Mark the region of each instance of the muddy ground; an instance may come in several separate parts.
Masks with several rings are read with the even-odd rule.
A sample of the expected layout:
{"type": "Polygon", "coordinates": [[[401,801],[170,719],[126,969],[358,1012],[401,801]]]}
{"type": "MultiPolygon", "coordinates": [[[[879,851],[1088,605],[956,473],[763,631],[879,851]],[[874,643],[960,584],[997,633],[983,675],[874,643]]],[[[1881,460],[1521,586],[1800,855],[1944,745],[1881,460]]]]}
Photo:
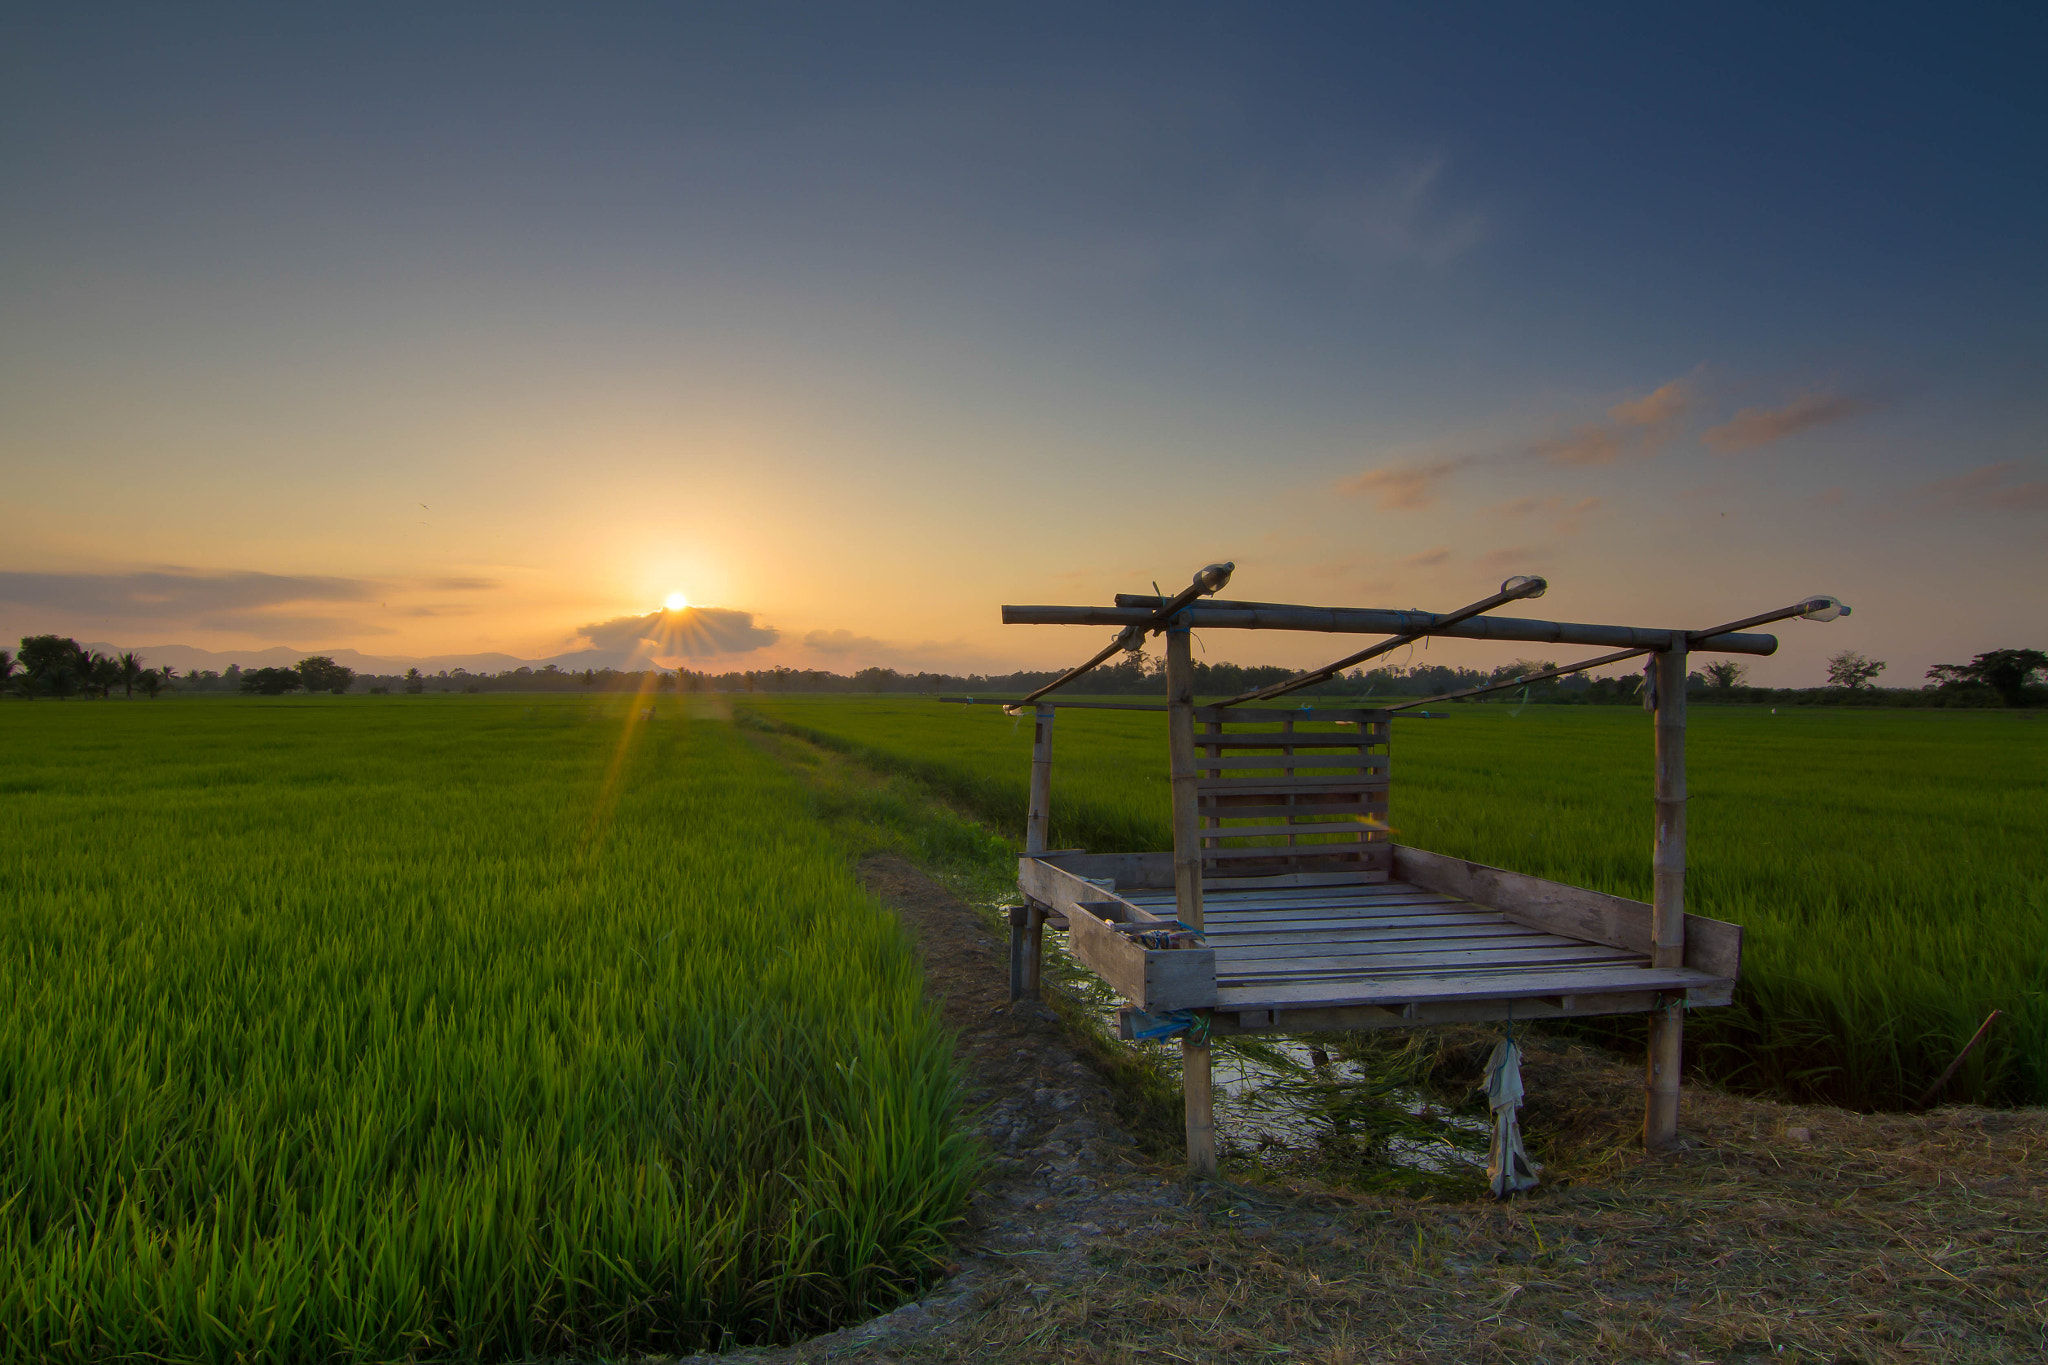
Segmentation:
{"type": "Polygon", "coordinates": [[[1651,1158],[1633,1142],[1642,1104],[1640,1075],[1617,1059],[1560,1039],[1528,1038],[1526,1131],[1549,1176],[1535,1195],[1499,1205],[1478,1196],[1366,1194],[1355,1184],[1227,1166],[1221,1182],[1188,1182],[1165,1146],[1156,1111],[1136,1112],[1112,1052],[1069,1011],[1008,1004],[1005,957],[995,924],[901,857],[864,861],[862,878],[910,927],[970,1080],[971,1119],[993,1160],[958,1242],[958,1266],[925,1298],[876,1321],[796,1346],[735,1353],[747,1361],[1089,1362],[1303,1360],[1338,1365],[1372,1361],[2048,1361],[2048,1112],[1949,1108],[1922,1115],[1867,1115],[1746,1099],[1688,1083],[1683,1150],[1651,1158]]]}

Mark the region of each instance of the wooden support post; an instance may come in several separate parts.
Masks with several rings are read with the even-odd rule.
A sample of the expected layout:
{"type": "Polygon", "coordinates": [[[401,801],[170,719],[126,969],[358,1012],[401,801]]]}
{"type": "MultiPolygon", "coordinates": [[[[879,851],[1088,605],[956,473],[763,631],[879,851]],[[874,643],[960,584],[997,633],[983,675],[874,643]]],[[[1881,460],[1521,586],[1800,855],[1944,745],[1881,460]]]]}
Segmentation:
{"type": "MultiPolygon", "coordinates": [[[[1671,645],[1654,656],[1653,674],[1655,729],[1655,828],[1653,860],[1652,967],[1682,967],[1685,954],[1686,777],[1684,752],[1688,655],[1685,635],[1673,634],[1671,645]]],[[[1655,1150],[1673,1145],[1677,1134],[1683,1037],[1683,997],[1670,998],[1650,1019],[1644,1142],[1655,1150]]]]}
{"type": "Polygon", "coordinates": [[[1183,1035],[1182,1049],[1187,1151],[1190,1174],[1205,1178],[1214,1177],[1218,1166],[1213,1124],[1213,1097],[1211,1073],[1211,1046],[1206,1036],[1198,1043],[1183,1035]]]}
{"type": "Polygon", "coordinates": [[[1028,910],[1025,905],[1013,905],[1006,908],[1009,928],[1009,1000],[1014,1003],[1024,998],[1026,929],[1028,910]]]}
{"type": "Polygon", "coordinates": [[[1041,854],[1048,848],[1049,804],[1052,755],[1051,750],[1055,709],[1051,704],[1039,703],[1034,708],[1034,733],[1025,850],[1027,855],[1041,854]]]}
{"type": "Polygon", "coordinates": [[[1042,999],[1042,955],[1046,907],[1035,901],[1027,901],[1022,964],[1022,993],[1024,999],[1037,1000],[1042,999]]]}
{"type": "MultiPolygon", "coordinates": [[[[1202,898],[1202,841],[1198,809],[1192,660],[1189,628],[1169,625],[1166,631],[1169,738],[1173,823],[1176,912],[1180,921],[1199,932],[1204,926],[1202,898]]],[[[1199,1043],[1183,1035],[1183,1080],[1188,1164],[1192,1174],[1212,1177],[1218,1168],[1214,1135],[1210,1044],[1205,1031],[1199,1043]]]]}
{"type": "Polygon", "coordinates": [[[1649,1016],[1649,1041],[1646,1078],[1645,1146],[1652,1150],[1665,1149],[1675,1144],[1679,1117],[1684,1013],[1684,998],[1682,994],[1664,996],[1662,1002],[1649,1016]]]}
{"type": "Polygon", "coordinates": [[[1198,813],[1191,646],[1188,628],[1175,625],[1167,628],[1167,684],[1176,907],[1180,921],[1199,932],[1203,927],[1201,872],[1202,844],[1198,813]]]}

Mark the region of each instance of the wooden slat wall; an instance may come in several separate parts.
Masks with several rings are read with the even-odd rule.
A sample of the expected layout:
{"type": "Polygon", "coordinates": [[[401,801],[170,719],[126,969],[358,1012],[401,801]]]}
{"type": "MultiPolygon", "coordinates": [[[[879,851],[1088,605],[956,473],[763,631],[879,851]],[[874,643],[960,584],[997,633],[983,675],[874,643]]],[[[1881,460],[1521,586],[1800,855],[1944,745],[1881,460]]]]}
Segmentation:
{"type": "Polygon", "coordinates": [[[1196,783],[1205,880],[1309,874],[1358,881],[1382,881],[1390,874],[1388,712],[1367,709],[1295,710],[1202,707],[1196,711],[1196,783]]]}

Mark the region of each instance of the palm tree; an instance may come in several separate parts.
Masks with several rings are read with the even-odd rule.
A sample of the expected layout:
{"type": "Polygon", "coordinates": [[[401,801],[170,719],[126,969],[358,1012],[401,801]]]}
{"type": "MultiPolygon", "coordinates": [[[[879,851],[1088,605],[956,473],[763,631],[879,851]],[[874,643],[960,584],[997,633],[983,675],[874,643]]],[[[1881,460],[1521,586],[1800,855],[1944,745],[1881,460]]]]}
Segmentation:
{"type": "Polygon", "coordinates": [[[3,687],[12,680],[17,670],[17,662],[13,653],[0,647],[0,687],[3,687]]]}
{"type": "Polygon", "coordinates": [[[98,688],[101,698],[106,700],[110,695],[111,687],[123,680],[119,663],[108,656],[94,652],[88,658],[88,680],[90,686],[98,688]]]}
{"type": "Polygon", "coordinates": [[[143,669],[136,681],[143,689],[147,698],[154,700],[160,692],[170,685],[169,675],[175,670],[166,669],[143,669]]]}
{"type": "Polygon", "coordinates": [[[125,699],[132,700],[134,688],[144,672],[142,659],[133,650],[120,654],[115,662],[119,673],[119,679],[124,686],[125,699]]]}

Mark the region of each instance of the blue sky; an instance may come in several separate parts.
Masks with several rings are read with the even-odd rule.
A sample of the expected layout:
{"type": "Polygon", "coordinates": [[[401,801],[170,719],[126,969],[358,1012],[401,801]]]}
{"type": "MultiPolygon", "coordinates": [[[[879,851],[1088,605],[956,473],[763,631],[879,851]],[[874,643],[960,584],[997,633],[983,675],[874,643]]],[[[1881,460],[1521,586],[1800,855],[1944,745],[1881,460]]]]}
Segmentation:
{"type": "MultiPolygon", "coordinates": [[[[1759,678],[1812,682],[1826,652],[1861,647],[1910,684],[1929,663],[2048,637],[2037,597],[2048,508],[2041,21],[2034,11],[1744,7],[1662,14],[1612,7],[789,7],[57,8],[14,19],[0,66],[0,455],[0,627],[139,643],[547,656],[677,590],[775,629],[746,662],[982,667],[1054,663],[1087,647],[1086,632],[1002,630],[999,601],[1096,600],[1230,556],[1245,597],[1449,608],[1519,571],[1552,576],[1547,609],[1564,618],[1702,625],[1824,590],[1856,604],[1851,621],[1793,629],[1759,678]]],[[[1222,658],[1311,663],[1330,642],[1242,636],[1212,645],[1222,658]]]]}

